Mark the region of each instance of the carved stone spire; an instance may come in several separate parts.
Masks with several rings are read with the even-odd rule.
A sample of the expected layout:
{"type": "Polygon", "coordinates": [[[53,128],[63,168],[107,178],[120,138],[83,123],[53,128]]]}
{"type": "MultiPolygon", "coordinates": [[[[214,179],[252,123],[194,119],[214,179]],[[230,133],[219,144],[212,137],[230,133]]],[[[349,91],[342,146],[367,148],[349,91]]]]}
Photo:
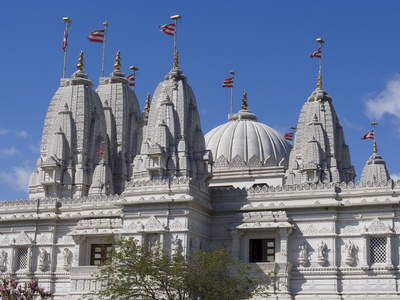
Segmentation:
{"type": "Polygon", "coordinates": [[[373,153],[372,155],[366,163],[366,164],[362,172],[361,179],[359,180],[363,182],[386,181],[390,179],[388,171],[386,167],[386,163],[383,159],[378,153],[377,144],[375,139],[374,142],[373,153]]]}
{"type": "Polygon", "coordinates": [[[326,92],[318,87],[312,94],[304,105],[301,111],[298,123],[295,143],[290,155],[289,166],[287,173],[287,184],[298,184],[304,182],[349,182],[354,180],[355,175],[354,168],[351,164],[349,150],[345,142],[342,128],[335,110],[332,104],[332,100],[326,92]]]}

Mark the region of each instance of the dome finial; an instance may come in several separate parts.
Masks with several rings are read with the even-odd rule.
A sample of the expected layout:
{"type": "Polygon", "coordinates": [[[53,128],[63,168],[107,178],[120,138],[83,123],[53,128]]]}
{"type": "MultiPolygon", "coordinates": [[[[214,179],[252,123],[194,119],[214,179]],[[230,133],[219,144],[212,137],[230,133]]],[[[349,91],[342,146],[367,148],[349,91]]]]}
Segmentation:
{"type": "Polygon", "coordinates": [[[377,143],[375,139],[374,141],[373,146],[373,153],[378,153],[377,143]]]}
{"type": "Polygon", "coordinates": [[[179,56],[178,51],[175,51],[174,56],[174,68],[179,68],[179,56]]]}
{"type": "Polygon", "coordinates": [[[82,71],[85,67],[83,63],[84,61],[84,55],[83,51],[81,51],[79,57],[77,67],[77,69],[82,71]]]}
{"type": "Polygon", "coordinates": [[[148,113],[150,110],[150,94],[148,94],[146,98],[146,105],[144,109],[144,111],[148,113]]]}
{"type": "Polygon", "coordinates": [[[121,60],[120,55],[120,51],[118,50],[116,57],[116,64],[115,62],[114,67],[116,70],[120,70],[121,66],[120,62],[121,60]]]}
{"type": "Polygon", "coordinates": [[[247,101],[248,103],[247,94],[245,91],[243,94],[242,102],[242,106],[240,107],[244,110],[247,110],[248,108],[247,101]]]}

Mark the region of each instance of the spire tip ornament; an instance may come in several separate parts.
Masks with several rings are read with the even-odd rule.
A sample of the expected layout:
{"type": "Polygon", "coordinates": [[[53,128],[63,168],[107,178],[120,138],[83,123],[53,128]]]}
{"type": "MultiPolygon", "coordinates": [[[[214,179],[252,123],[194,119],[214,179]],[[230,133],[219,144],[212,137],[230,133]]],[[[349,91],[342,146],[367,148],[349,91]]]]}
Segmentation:
{"type": "Polygon", "coordinates": [[[147,114],[150,110],[150,94],[148,94],[146,98],[146,105],[144,109],[144,110],[147,114]]]}
{"type": "Polygon", "coordinates": [[[115,62],[114,67],[116,70],[120,70],[121,68],[120,60],[121,61],[120,55],[120,51],[118,50],[116,57],[116,64],[115,62]]]}
{"type": "Polygon", "coordinates": [[[240,107],[244,110],[247,110],[248,108],[247,101],[248,103],[247,94],[245,91],[243,94],[242,102],[242,106],[240,107]]]}
{"type": "Polygon", "coordinates": [[[79,57],[77,67],[78,70],[82,71],[85,67],[83,63],[84,61],[84,55],[83,51],[81,51],[79,57]]]}

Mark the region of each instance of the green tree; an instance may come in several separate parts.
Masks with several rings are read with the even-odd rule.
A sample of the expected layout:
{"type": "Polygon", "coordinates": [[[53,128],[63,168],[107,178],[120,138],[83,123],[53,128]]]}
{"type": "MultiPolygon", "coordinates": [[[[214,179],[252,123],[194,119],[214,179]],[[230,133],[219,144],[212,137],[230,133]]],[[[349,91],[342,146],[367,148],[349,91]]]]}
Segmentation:
{"type": "Polygon", "coordinates": [[[250,276],[248,267],[242,265],[223,248],[217,248],[209,252],[198,251],[186,258],[180,253],[170,255],[163,250],[161,245],[157,244],[149,248],[139,245],[135,239],[130,238],[121,240],[108,254],[108,261],[100,267],[96,278],[101,284],[101,290],[95,294],[102,299],[124,299],[183,300],[234,300],[247,299],[256,293],[263,292],[266,287],[266,276],[250,276]]]}

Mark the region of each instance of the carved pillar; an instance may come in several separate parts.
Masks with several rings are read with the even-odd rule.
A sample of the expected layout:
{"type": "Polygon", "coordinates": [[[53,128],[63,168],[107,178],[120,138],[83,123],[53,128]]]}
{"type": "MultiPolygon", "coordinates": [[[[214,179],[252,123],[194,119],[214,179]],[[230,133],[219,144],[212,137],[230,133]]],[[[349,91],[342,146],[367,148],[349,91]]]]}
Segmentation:
{"type": "Polygon", "coordinates": [[[240,259],[240,239],[244,232],[236,229],[234,230],[230,230],[230,233],[232,237],[232,247],[231,247],[233,254],[233,256],[239,259],[240,259]]]}
{"type": "Polygon", "coordinates": [[[278,232],[280,236],[280,253],[279,258],[278,258],[275,260],[279,263],[284,263],[288,262],[287,253],[288,255],[289,245],[288,238],[292,231],[292,228],[280,228],[279,227],[278,232]]]}
{"type": "Polygon", "coordinates": [[[392,255],[392,242],[391,234],[388,234],[386,237],[387,242],[386,249],[386,264],[388,268],[393,268],[392,255]]]}
{"type": "Polygon", "coordinates": [[[76,246],[74,247],[73,252],[72,266],[75,267],[79,266],[81,264],[80,259],[81,257],[82,245],[86,239],[86,237],[84,236],[73,236],[76,246]]]}

